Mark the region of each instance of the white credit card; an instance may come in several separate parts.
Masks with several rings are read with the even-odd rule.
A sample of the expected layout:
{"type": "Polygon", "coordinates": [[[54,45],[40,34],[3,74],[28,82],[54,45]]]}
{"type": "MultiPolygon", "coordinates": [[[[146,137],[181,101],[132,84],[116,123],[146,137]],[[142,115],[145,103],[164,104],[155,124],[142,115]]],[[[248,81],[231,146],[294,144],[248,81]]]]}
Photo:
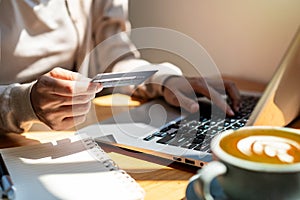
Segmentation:
{"type": "Polygon", "coordinates": [[[139,71],[131,72],[111,73],[106,73],[98,74],[93,78],[92,78],[91,82],[97,82],[102,84],[103,88],[114,87],[121,86],[134,85],[138,85],[142,83],[151,76],[159,70],[151,70],[149,71],[139,71]]]}

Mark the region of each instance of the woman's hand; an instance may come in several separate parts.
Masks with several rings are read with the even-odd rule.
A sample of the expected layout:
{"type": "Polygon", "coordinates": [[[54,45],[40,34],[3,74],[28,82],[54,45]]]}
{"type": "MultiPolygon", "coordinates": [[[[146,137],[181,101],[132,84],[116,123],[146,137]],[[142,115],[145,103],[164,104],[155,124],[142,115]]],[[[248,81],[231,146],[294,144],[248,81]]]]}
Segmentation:
{"type": "Polygon", "coordinates": [[[208,98],[215,104],[224,111],[227,115],[232,116],[239,110],[240,99],[240,95],[238,90],[233,82],[229,81],[219,82],[212,80],[199,77],[193,77],[173,76],[165,81],[163,95],[166,101],[170,104],[175,106],[182,107],[186,110],[193,113],[199,111],[199,105],[196,100],[196,95],[200,94],[208,98]],[[232,107],[227,104],[226,99],[224,99],[222,93],[218,93],[222,90],[222,87],[224,91],[232,101],[232,107]]]}
{"type": "Polygon", "coordinates": [[[77,73],[60,68],[56,68],[41,76],[33,86],[31,92],[31,100],[32,106],[39,120],[47,125],[54,130],[62,130],[70,128],[85,121],[88,112],[91,106],[91,101],[95,96],[96,93],[102,90],[101,84],[97,83],[90,83],[91,80],[77,73]]]}

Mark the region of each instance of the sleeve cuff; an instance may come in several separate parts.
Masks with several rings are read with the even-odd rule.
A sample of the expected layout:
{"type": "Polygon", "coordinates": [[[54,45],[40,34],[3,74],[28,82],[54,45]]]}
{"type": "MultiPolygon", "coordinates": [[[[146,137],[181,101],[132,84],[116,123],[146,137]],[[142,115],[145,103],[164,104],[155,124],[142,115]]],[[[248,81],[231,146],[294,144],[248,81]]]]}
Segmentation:
{"type": "Polygon", "coordinates": [[[31,127],[32,123],[36,121],[39,121],[34,111],[32,106],[30,97],[31,89],[35,82],[31,82],[33,83],[23,84],[17,84],[13,87],[11,91],[10,106],[13,112],[14,117],[17,124],[20,128],[26,131],[27,130],[31,127]]]}
{"type": "Polygon", "coordinates": [[[154,66],[153,68],[156,69],[155,68],[159,70],[153,77],[151,81],[151,82],[156,84],[159,85],[158,89],[158,93],[161,95],[163,95],[163,90],[165,81],[171,77],[176,76],[182,76],[182,71],[176,66],[170,63],[166,63],[168,62],[164,63],[163,63],[155,65],[154,66]]]}

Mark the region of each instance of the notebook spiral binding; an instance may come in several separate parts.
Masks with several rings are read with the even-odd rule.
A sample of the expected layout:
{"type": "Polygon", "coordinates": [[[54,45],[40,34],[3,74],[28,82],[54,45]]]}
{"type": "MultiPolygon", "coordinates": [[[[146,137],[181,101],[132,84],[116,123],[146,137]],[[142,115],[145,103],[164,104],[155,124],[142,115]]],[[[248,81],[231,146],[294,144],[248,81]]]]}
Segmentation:
{"type": "Polygon", "coordinates": [[[118,166],[108,155],[92,138],[88,137],[83,139],[82,140],[85,147],[94,158],[104,164],[104,166],[110,170],[116,172],[114,173],[126,186],[129,182],[133,187],[126,188],[130,191],[134,192],[139,191],[141,196],[141,200],[145,196],[145,192],[135,180],[125,171],[119,168],[118,166]]]}
{"type": "Polygon", "coordinates": [[[92,138],[85,138],[82,140],[85,147],[94,158],[102,163],[111,171],[115,170],[119,170],[119,168],[117,165],[107,154],[92,138]]]}

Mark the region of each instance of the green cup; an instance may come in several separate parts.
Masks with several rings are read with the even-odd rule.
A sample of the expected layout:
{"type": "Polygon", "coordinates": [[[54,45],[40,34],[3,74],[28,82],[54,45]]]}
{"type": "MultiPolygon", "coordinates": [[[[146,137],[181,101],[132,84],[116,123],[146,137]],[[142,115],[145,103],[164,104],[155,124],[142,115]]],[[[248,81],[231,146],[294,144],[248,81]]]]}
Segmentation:
{"type": "Polygon", "coordinates": [[[217,136],[212,140],[211,147],[214,161],[210,162],[200,170],[197,174],[192,177],[190,181],[197,182],[194,185],[194,192],[200,199],[213,200],[210,189],[212,182],[216,177],[228,199],[249,200],[300,200],[300,130],[290,128],[266,126],[252,126],[250,127],[245,127],[235,131],[226,131],[217,136]]]}

